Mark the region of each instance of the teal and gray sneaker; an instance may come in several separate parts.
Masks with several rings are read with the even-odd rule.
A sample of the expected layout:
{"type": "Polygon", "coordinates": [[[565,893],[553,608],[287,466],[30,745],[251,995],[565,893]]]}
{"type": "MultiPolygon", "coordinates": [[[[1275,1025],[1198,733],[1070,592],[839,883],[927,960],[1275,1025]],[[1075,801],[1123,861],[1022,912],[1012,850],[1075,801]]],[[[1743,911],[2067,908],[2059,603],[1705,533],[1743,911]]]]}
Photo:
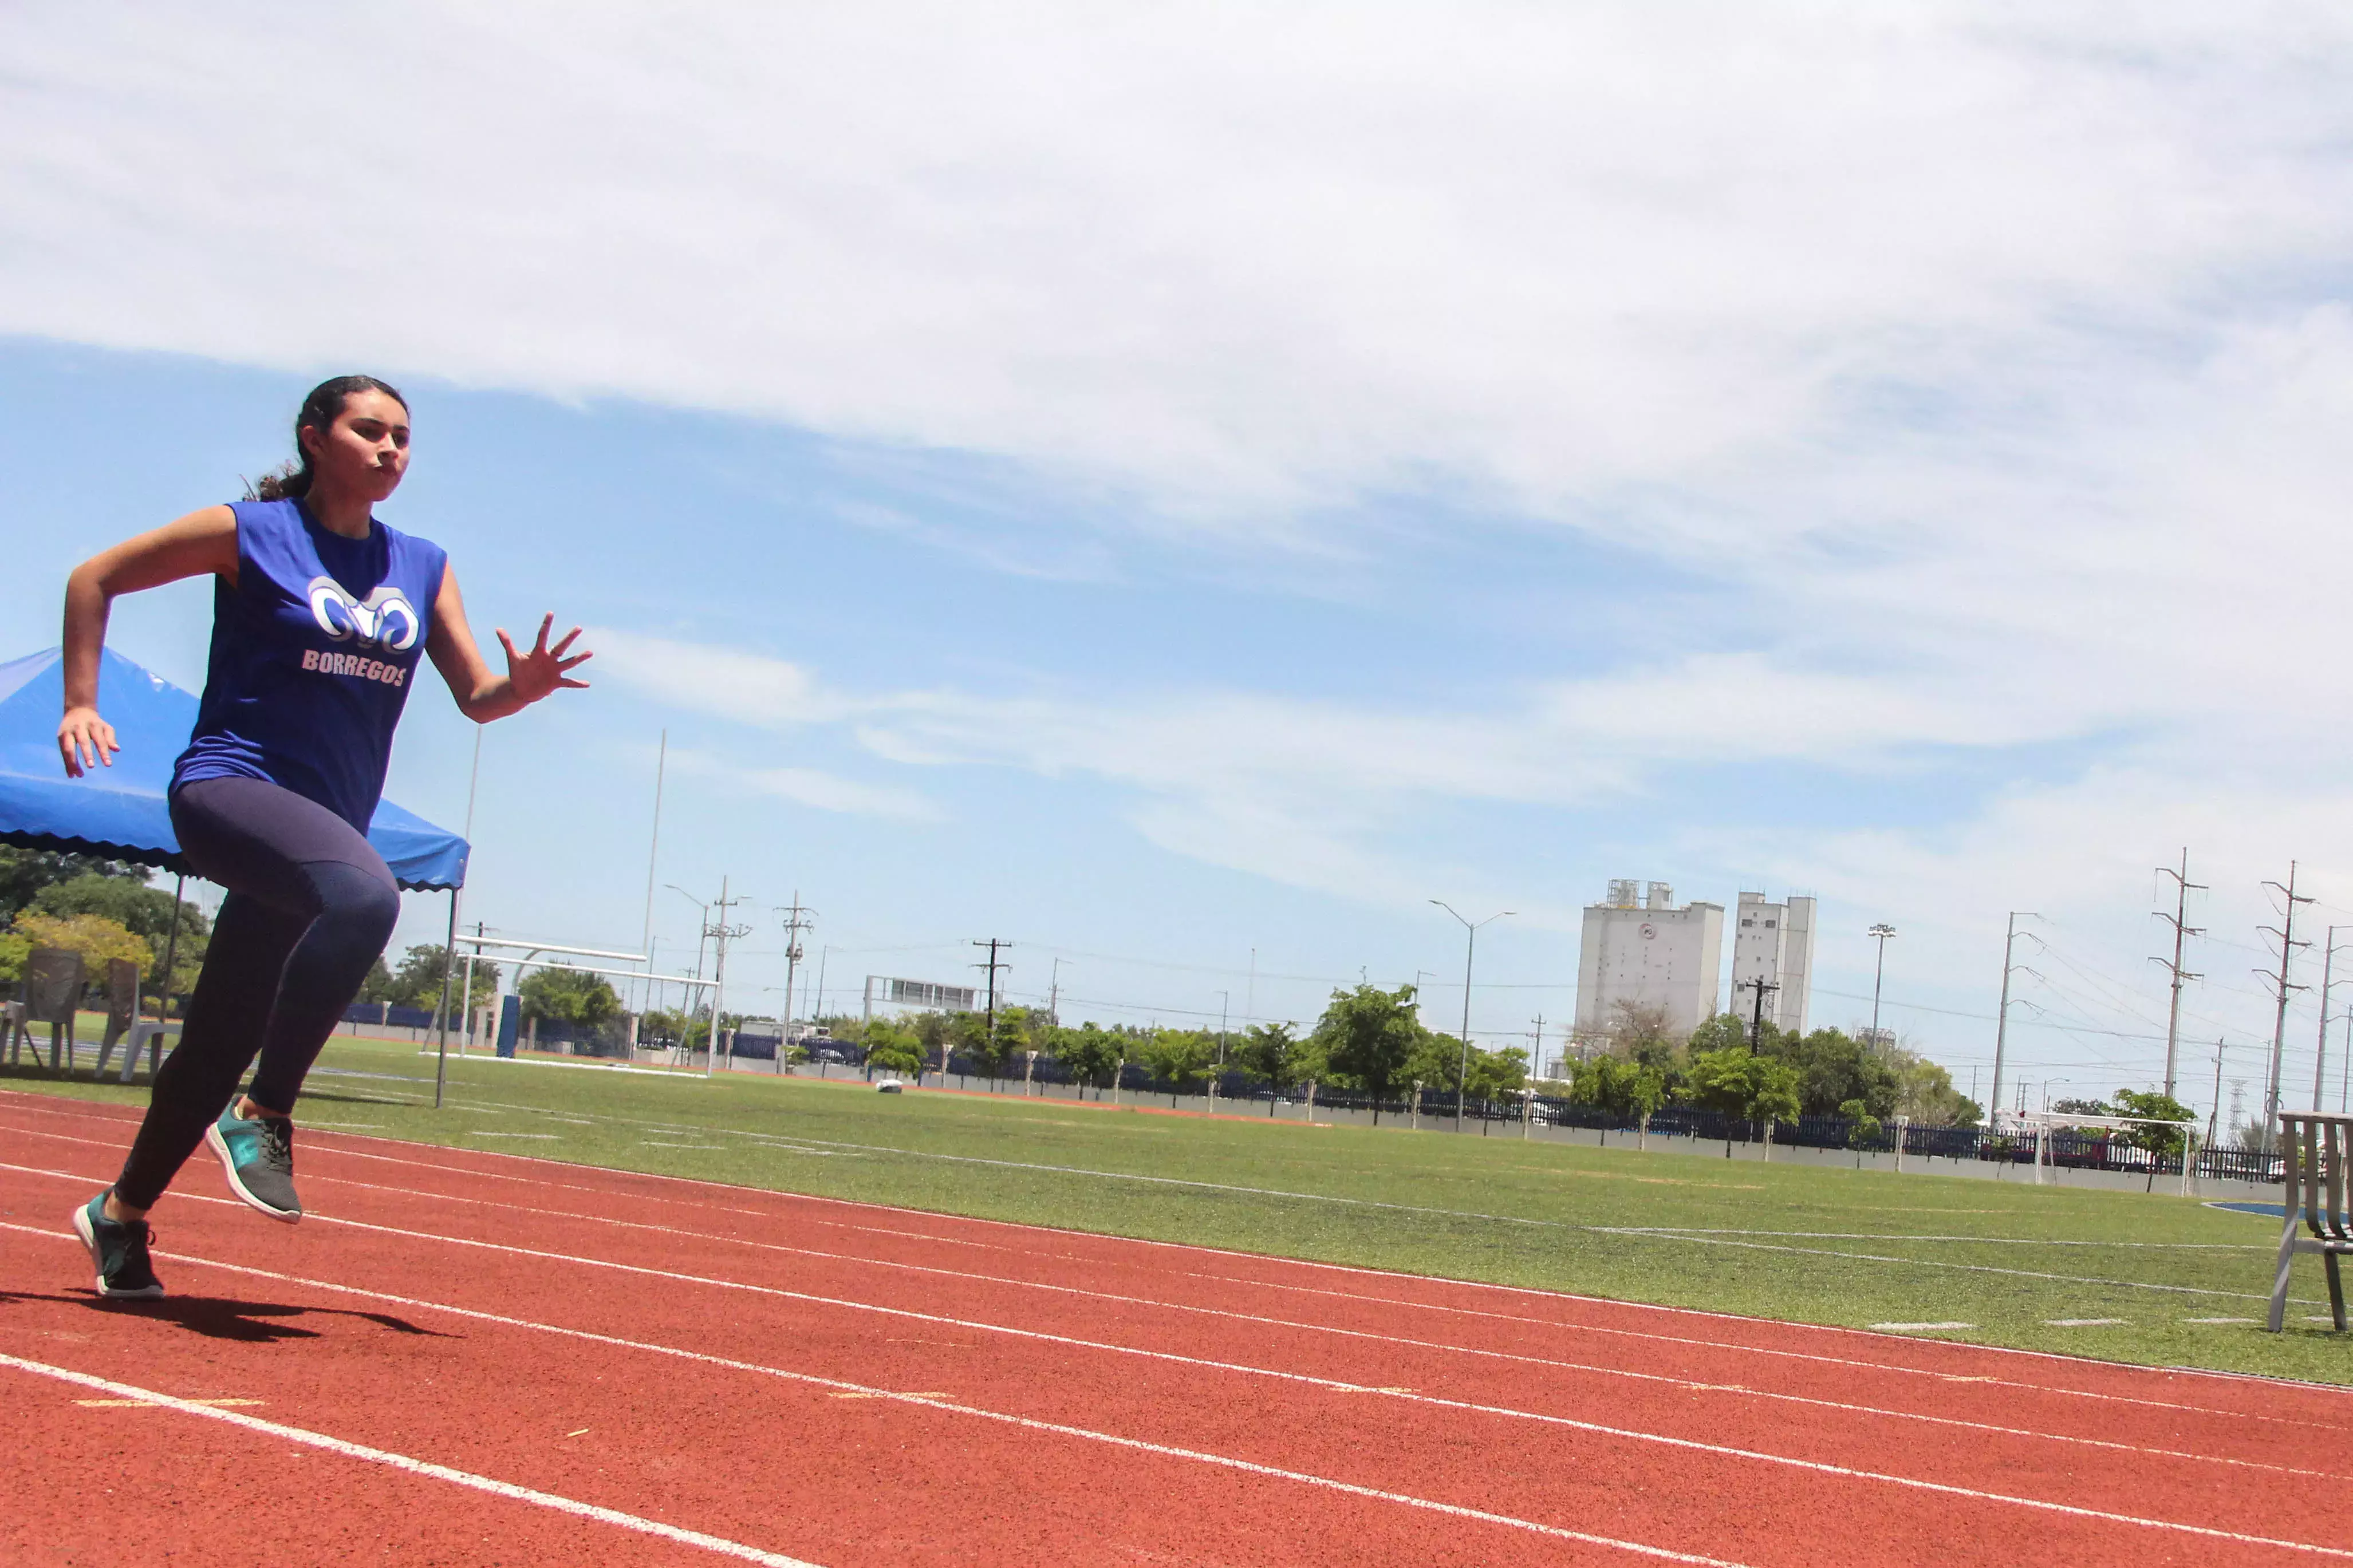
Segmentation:
{"type": "Polygon", "coordinates": [[[164,1296],[164,1289],[153,1271],[148,1250],[153,1232],[144,1222],[116,1222],[105,1218],[104,1205],[112,1189],[107,1189],[74,1213],[74,1229],[90,1252],[96,1270],[96,1289],[100,1297],[113,1299],[153,1299],[164,1296]]]}
{"type": "Polygon", "coordinates": [[[237,1117],[234,1101],[206,1131],[206,1141],[220,1160],[232,1190],[241,1200],[266,1215],[290,1224],[301,1218],[301,1205],[292,1182],[292,1123],[289,1118],[266,1116],[249,1120],[237,1117]]]}

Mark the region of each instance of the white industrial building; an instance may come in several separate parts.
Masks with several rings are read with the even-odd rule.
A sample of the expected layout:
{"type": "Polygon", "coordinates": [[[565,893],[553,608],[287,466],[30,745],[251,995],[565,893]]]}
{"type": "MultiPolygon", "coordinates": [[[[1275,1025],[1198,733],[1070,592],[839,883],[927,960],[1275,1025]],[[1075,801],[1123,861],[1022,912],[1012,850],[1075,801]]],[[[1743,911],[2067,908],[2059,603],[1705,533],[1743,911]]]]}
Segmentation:
{"type": "Polygon", "coordinates": [[[1671,885],[1651,880],[1639,897],[1635,879],[1612,879],[1605,901],[1584,909],[1576,1032],[1581,1042],[1606,1038],[1623,1002],[1662,1009],[1670,1035],[1684,1037],[1718,1010],[1725,912],[1723,906],[1699,901],[1676,909],[1671,885]]]}
{"type": "Polygon", "coordinates": [[[1764,1016],[1778,1028],[1800,1034],[1806,1033],[1816,921],[1814,899],[1792,896],[1784,902],[1769,902],[1763,892],[1742,891],[1738,896],[1734,931],[1732,977],[1729,1011],[1745,1021],[1756,1016],[1756,984],[1761,979],[1769,988],[1765,996],[1764,1016]]]}

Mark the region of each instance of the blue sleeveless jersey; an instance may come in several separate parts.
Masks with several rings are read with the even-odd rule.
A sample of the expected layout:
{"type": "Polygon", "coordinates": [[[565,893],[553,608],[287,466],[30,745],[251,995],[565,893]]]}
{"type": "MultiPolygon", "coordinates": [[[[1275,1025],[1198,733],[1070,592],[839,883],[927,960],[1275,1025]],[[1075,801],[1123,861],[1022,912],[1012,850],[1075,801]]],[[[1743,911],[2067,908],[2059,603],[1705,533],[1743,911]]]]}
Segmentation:
{"type": "Polygon", "coordinates": [[[375,522],[365,540],[347,539],[318,526],[293,500],[235,504],[239,568],[236,586],[218,582],[207,678],[190,744],[175,763],[173,784],[219,777],[254,778],[279,784],[330,809],[364,834],[382,792],[396,728],[422,658],[447,556],[439,547],[375,522]]]}

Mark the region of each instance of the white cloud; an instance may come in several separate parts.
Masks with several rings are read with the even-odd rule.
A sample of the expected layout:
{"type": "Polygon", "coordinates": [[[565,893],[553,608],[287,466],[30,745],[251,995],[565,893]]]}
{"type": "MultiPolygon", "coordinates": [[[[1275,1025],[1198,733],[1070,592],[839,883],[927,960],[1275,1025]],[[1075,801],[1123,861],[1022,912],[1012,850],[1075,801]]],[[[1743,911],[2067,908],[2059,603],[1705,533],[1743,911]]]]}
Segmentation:
{"type": "Polygon", "coordinates": [[[715,781],[723,788],[767,796],[826,812],[919,822],[937,822],[943,816],[937,805],[919,793],[898,786],[854,780],[818,770],[795,766],[749,766],[688,748],[669,751],[668,764],[681,773],[715,781]]]}

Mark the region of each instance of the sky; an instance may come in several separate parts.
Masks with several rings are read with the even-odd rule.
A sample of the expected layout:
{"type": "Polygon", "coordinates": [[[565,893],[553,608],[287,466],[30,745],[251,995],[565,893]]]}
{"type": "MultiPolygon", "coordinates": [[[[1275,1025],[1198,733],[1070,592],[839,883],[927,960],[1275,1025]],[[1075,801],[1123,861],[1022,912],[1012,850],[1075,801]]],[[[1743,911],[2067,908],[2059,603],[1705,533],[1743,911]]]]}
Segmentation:
{"type": "MultiPolygon", "coordinates": [[[[867,973],[967,981],[977,939],[1011,940],[1009,991],[1111,1022],[1312,1019],[1335,984],[1416,982],[1448,1028],[1462,1012],[1463,929],[1430,899],[1482,919],[1470,1024],[1482,1042],[1524,1044],[1573,1013],[1578,910],[1625,876],[1730,906],[1743,889],[1821,899],[1814,1022],[1868,1021],[1876,921],[1890,922],[1882,1019],[1971,1087],[1989,1071],[2008,913],[2020,910],[2010,1079],[2063,1098],[2161,1078],[2170,891],[2153,868],[2190,856],[2182,1099],[2262,1092],[2281,879],[2299,868],[2285,1080],[2308,1100],[2328,923],[2353,931],[2353,680],[2341,650],[2353,406],[2353,20],[2327,5],[1058,6],[411,5],[396,14],[29,1],[0,14],[0,482],[16,568],[0,584],[14,653],[51,645],[63,574],[115,538],[223,499],[288,453],[291,412],[315,379],[365,369],[414,400],[415,466],[383,516],[449,547],[477,625],[584,624],[596,684],[483,731],[468,916],[515,935],[640,951],[658,759],[667,753],[650,928],[671,968],[722,885],[744,895],[733,1000],[773,1011],[785,982],[780,907],[813,906],[827,1006],[854,1006],[867,973]]],[[[410,706],[387,793],[448,826],[466,819],[474,732],[428,685],[410,706]]],[[[209,597],[191,583],[120,604],[112,646],[185,684],[200,684],[209,597]]],[[[438,941],[447,905],[413,897],[398,941],[438,941]]]]}

